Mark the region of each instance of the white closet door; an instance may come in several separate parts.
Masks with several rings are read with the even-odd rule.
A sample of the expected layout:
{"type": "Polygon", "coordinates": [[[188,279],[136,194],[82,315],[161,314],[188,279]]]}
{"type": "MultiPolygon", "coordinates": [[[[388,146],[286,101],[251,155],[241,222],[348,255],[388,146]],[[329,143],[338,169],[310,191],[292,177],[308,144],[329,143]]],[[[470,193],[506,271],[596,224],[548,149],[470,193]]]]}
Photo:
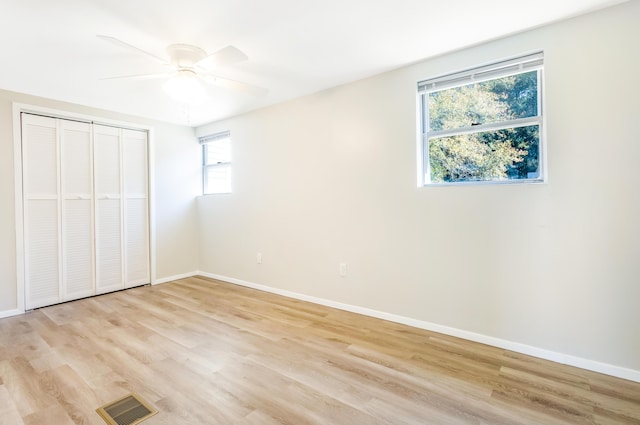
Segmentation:
{"type": "Polygon", "coordinates": [[[34,115],[23,113],[22,119],[24,239],[26,308],[31,309],[66,301],[150,283],[148,171],[148,140],[146,131],[126,130],[114,127],[34,115]]]}
{"type": "Polygon", "coordinates": [[[123,139],[122,143],[123,151],[124,181],[125,253],[125,288],[150,283],[149,256],[148,188],[147,151],[147,131],[123,130],[123,139]]]}
{"type": "Polygon", "coordinates": [[[60,219],[58,164],[59,153],[57,121],[51,118],[22,114],[23,156],[24,241],[25,245],[25,278],[26,308],[30,309],[61,302],[60,285],[60,219]]]}
{"type": "Polygon", "coordinates": [[[121,130],[113,127],[94,125],[94,160],[96,255],[96,293],[99,294],[124,288],[123,265],[123,220],[122,195],[121,144],[121,130]]]}
{"type": "Polygon", "coordinates": [[[61,138],[61,177],[62,199],[62,296],[65,301],[90,296],[95,293],[94,282],[94,257],[92,197],[92,167],[91,124],[72,121],[60,120],[61,138]]]}

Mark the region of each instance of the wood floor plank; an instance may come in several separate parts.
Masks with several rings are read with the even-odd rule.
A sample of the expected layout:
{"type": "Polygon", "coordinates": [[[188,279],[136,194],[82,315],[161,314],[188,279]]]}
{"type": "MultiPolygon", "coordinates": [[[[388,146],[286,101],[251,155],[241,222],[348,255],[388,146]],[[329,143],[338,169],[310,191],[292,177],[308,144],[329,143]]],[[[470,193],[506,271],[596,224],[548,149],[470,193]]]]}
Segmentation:
{"type": "Polygon", "coordinates": [[[4,385],[0,384],[0,425],[23,425],[24,423],[20,414],[17,409],[17,407],[12,398],[8,390],[4,385]]]}
{"type": "Polygon", "coordinates": [[[50,406],[50,407],[36,412],[23,418],[24,420],[24,425],[40,425],[45,424],[68,425],[76,425],[68,415],[63,406],[58,404],[50,406]]]}
{"type": "Polygon", "coordinates": [[[41,382],[51,396],[55,397],[59,406],[62,406],[67,414],[76,425],[103,425],[101,419],[95,416],[93,410],[101,404],[88,383],[81,377],[68,365],[65,365],[43,373],[41,377],[41,382]]]}
{"type": "Polygon", "coordinates": [[[3,382],[11,394],[17,409],[23,417],[55,404],[57,402],[46,391],[42,391],[44,387],[41,381],[41,375],[34,370],[26,358],[18,355],[12,359],[7,361],[0,361],[0,375],[2,376],[3,382]]]}
{"type": "Polygon", "coordinates": [[[95,408],[135,391],[160,411],[144,425],[221,424],[265,425],[276,424],[511,425],[640,424],[640,383],[627,381],[432,332],[200,277],[193,277],[151,287],[142,287],[44,308],[23,315],[0,320],[0,425],[102,425],[95,408]]]}

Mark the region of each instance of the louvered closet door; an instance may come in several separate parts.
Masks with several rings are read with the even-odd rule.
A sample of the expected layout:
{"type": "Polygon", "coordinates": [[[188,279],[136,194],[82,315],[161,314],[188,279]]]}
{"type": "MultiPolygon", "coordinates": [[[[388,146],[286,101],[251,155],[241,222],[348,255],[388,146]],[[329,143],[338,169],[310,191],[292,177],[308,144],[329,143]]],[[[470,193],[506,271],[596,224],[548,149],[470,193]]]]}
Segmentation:
{"type": "Polygon", "coordinates": [[[66,301],[150,283],[149,242],[148,156],[147,131],[126,130],[114,127],[26,114],[22,116],[24,238],[26,307],[30,309],[66,301]]]}
{"type": "Polygon", "coordinates": [[[122,144],[123,150],[124,184],[125,256],[125,288],[150,283],[149,256],[148,188],[147,151],[147,131],[122,130],[123,139],[122,144]]]}
{"type": "Polygon", "coordinates": [[[121,153],[121,129],[106,126],[94,125],[94,151],[95,207],[96,266],[96,294],[118,290],[124,288],[123,232],[122,186],[121,153]]]}
{"type": "Polygon", "coordinates": [[[30,309],[61,302],[60,283],[61,279],[60,260],[60,219],[58,166],[59,149],[58,140],[57,119],[23,114],[22,119],[23,155],[23,189],[26,308],[30,309]]]}
{"type": "Polygon", "coordinates": [[[62,211],[62,296],[64,301],[90,296],[95,293],[94,282],[94,257],[92,197],[93,188],[92,171],[91,125],[88,123],[60,120],[62,211]]]}

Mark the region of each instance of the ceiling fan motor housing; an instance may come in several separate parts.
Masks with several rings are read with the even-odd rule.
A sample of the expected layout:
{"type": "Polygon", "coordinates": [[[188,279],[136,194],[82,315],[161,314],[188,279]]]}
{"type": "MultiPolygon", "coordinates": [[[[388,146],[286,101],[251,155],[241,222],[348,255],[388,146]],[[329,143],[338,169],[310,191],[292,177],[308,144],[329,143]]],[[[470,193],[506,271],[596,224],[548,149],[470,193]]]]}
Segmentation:
{"type": "Polygon", "coordinates": [[[201,48],[191,45],[178,43],[180,44],[172,44],[167,47],[167,52],[170,58],[170,63],[180,68],[191,68],[198,62],[206,57],[207,53],[201,48]]]}

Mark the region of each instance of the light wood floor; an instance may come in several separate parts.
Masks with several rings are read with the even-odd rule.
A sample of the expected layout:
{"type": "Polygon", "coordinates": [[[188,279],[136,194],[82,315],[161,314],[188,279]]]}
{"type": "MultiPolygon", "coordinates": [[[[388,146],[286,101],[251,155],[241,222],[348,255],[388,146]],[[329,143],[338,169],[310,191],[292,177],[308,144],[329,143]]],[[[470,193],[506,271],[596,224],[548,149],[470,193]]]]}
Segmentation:
{"type": "Polygon", "coordinates": [[[640,384],[634,383],[438,334],[202,278],[191,278],[152,287],[144,287],[45,308],[23,315],[0,320],[0,425],[39,425],[104,424],[94,409],[130,392],[136,392],[161,411],[143,424],[194,424],[395,424],[640,424],[640,384]]]}

